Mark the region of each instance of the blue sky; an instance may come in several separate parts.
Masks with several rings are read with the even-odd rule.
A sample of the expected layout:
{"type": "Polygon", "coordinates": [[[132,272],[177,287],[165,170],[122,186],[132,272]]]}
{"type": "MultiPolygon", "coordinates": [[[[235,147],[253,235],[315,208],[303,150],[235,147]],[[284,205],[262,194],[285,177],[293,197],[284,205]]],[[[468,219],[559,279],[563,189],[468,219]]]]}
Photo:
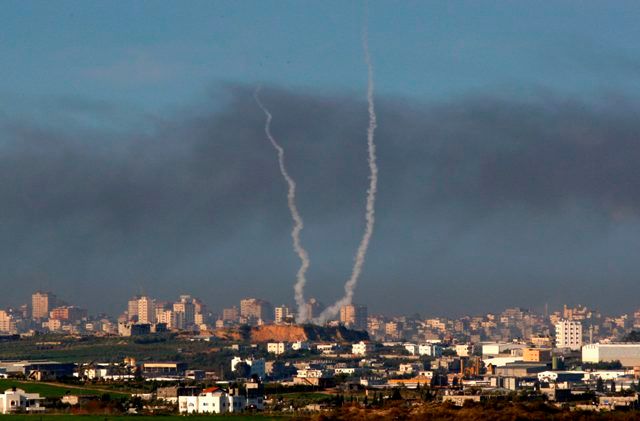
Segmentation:
{"type": "MultiPolygon", "coordinates": [[[[126,103],[149,110],[189,103],[200,98],[217,82],[256,84],[262,82],[331,92],[348,90],[358,94],[365,83],[360,38],[364,8],[361,2],[327,1],[111,1],[7,1],[2,4],[0,46],[3,68],[0,90],[4,95],[32,98],[51,96],[75,96],[126,103]]],[[[620,89],[636,92],[638,87],[640,25],[640,7],[634,2],[480,2],[372,1],[370,5],[370,34],[378,92],[414,97],[426,101],[481,91],[527,94],[545,88],[582,95],[620,89]]]]}

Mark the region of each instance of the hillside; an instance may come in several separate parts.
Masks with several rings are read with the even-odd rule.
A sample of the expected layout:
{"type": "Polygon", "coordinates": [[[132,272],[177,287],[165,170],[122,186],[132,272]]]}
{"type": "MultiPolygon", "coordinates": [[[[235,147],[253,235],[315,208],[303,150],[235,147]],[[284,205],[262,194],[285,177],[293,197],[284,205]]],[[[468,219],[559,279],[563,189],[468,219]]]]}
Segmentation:
{"type": "Polygon", "coordinates": [[[236,328],[217,329],[212,333],[217,337],[221,339],[239,340],[243,339],[254,343],[269,342],[321,341],[332,342],[356,342],[362,340],[368,340],[368,333],[361,331],[356,331],[348,329],[342,326],[336,327],[328,327],[313,325],[275,325],[271,324],[250,328],[246,327],[236,328]]]}

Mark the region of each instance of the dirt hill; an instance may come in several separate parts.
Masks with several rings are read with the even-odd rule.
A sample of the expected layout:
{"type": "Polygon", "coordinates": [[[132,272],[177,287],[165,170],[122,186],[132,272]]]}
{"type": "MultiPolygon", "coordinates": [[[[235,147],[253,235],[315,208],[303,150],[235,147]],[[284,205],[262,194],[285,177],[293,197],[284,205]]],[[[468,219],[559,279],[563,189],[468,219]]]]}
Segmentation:
{"type": "Polygon", "coordinates": [[[342,326],[338,327],[328,327],[312,325],[263,325],[251,328],[245,326],[238,328],[222,329],[218,329],[213,333],[218,338],[230,340],[246,340],[254,343],[269,342],[319,341],[334,342],[356,342],[362,340],[368,340],[368,336],[367,332],[350,330],[342,326]]]}

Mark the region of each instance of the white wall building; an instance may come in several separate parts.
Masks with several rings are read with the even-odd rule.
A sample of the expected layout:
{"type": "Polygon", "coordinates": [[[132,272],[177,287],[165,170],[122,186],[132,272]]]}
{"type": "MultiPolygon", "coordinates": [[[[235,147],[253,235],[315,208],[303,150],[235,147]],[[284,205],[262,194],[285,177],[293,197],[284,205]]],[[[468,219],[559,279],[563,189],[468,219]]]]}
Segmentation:
{"type": "Polygon", "coordinates": [[[628,367],[640,366],[640,343],[613,343],[605,344],[598,343],[594,344],[589,344],[582,347],[582,361],[588,363],[594,363],[616,361],[620,361],[623,366],[628,367]]]}
{"type": "Polygon", "coordinates": [[[556,348],[568,348],[572,350],[580,350],[582,346],[582,326],[579,321],[567,320],[561,320],[555,324],[556,340],[556,348]]]}
{"type": "Polygon", "coordinates": [[[236,365],[239,363],[243,362],[250,366],[251,370],[250,375],[257,375],[260,379],[265,377],[265,359],[255,359],[249,358],[245,360],[239,357],[234,357],[231,361],[231,371],[235,371],[236,365]]]}
{"type": "Polygon", "coordinates": [[[40,405],[40,400],[42,399],[38,393],[26,393],[24,390],[16,388],[6,390],[3,394],[0,395],[0,413],[5,414],[16,412],[42,412],[45,408],[40,405]]]}
{"type": "Polygon", "coordinates": [[[497,343],[486,343],[482,344],[482,353],[483,357],[491,356],[495,356],[503,354],[508,353],[510,354],[512,350],[517,349],[522,349],[527,348],[527,345],[507,342],[501,343],[495,342],[497,343]]]}
{"type": "Polygon", "coordinates": [[[274,343],[276,342],[271,342],[267,344],[267,349],[268,353],[271,353],[276,355],[280,355],[285,353],[286,351],[286,345],[284,342],[280,342],[274,343]]]}
{"type": "Polygon", "coordinates": [[[352,354],[357,355],[363,355],[363,356],[373,351],[373,344],[372,344],[368,342],[360,341],[360,342],[353,344],[352,345],[352,354]]]}
{"type": "MultiPolygon", "coordinates": [[[[222,414],[230,411],[230,407],[235,409],[231,398],[239,398],[237,397],[231,397],[223,390],[217,387],[214,387],[203,390],[198,396],[178,396],[179,412],[182,414],[188,414],[199,413],[197,414],[211,413],[222,414]]],[[[235,406],[242,407],[241,404],[236,403],[235,406]]]]}
{"type": "Polygon", "coordinates": [[[441,346],[434,343],[429,343],[427,344],[423,344],[419,345],[418,350],[418,354],[422,356],[426,355],[427,356],[438,357],[442,356],[442,348],[441,346]]]}

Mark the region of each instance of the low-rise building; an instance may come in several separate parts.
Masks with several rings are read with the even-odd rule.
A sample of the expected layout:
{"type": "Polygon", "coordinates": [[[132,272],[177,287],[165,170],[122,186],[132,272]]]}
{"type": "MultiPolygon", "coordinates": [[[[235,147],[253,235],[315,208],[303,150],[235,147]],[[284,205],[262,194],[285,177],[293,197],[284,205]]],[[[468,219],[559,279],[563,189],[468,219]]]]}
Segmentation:
{"type": "Polygon", "coordinates": [[[271,342],[267,344],[267,349],[268,353],[271,353],[276,355],[280,355],[285,353],[286,351],[286,344],[283,342],[271,342]]]}
{"type": "Polygon", "coordinates": [[[370,353],[374,350],[373,344],[372,344],[368,342],[360,341],[360,342],[353,344],[352,345],[352,354],[357,355],[362,355],[362,356],[366,355],[370,353]]]}
{"type": "Polygon", "coordinates": [[[3,394],[0,394],[0,413],[7,414],[14,412],[19,412],[36,413],[44,411],[44,407],[40,405],[42,399],[38,393],[26,393],[24,390],[16,388],[6,390],[3,394]]]}
{"type": "Polygon", "coordinates": [[[616,361],[620,361],[623,366],[628,367],[640,366],[640,343],[611,343],[607,344],[599,343],[594,344],[589,344],[582,347],[582,361],[586,363],[595,363],[616,361]]]}

